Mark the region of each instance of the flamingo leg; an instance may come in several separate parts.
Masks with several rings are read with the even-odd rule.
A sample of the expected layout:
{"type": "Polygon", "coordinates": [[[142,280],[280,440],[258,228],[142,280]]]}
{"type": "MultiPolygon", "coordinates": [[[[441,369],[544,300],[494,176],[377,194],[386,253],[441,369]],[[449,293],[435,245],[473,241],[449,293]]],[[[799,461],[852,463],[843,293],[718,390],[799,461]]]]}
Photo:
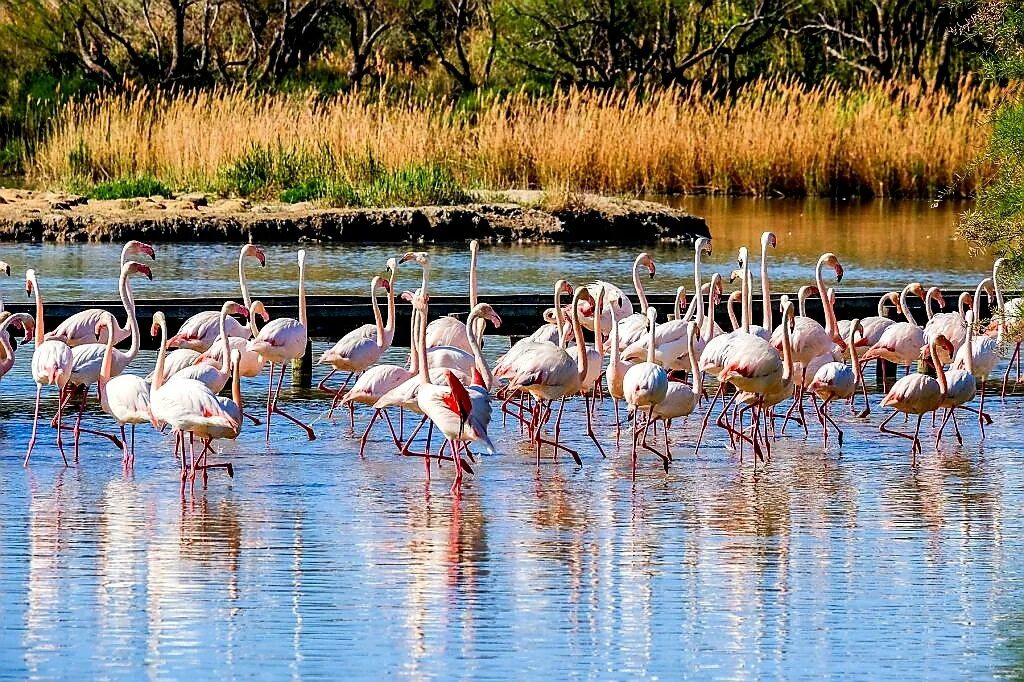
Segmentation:
{"type": "Polygon", "coordinates": [[[587,421],[588,435],[594,443],[603,458],[606,458],[606,453],[598,441],[593,426],[593,421],[591,409],[591,402],[588,396],[584,395],[587,410],[587,421]]]}
{"type": "MultiPolygon", "coordinates": [[[[37,383],[37,389],[36,393],[33,426],[27,450],[24,459],[23,466],[27,466],[36,441],[40,406],[42,385],[37,383]]],[[[68,464],[65,456],[64,461],[66,467],[68,464]]],[[[63,448],[60,453],[64,456],[63,448]]]]}
{"type": "Polygon", "coordinates": [[[270,441],[272,408],[272,402],[274,383],[273,383],[275,368],[275,363],[269,363],[269,376],[266,413],[266,442],[269,446],[270,441]]]}
{"type": "Polygon", "coordinates": [[[723,394],[724,388],[724,384],[719,384],[717,391],[703,418],[702,424],[694,451],[694,457],[698,456],[699,452],[699,448],[710,420],[711,413],[719,397],[723,394]]]}
{"type": "MultiPolygon", "coordinates": [[[[314,441],[316,436],[312,428],[278,407],[278,402],[279,396],[282,386],[285,373],[285,368],[283,364],[281,370],[271,406],[272,412],[285,418],[306,431],[309,440],[314,441]]],[[[269,431],[269,417],[268,419],[268,433],[269,431]]]]}
{"type": "Polygon", "coordinates": [[[243,417],[249,419],[254,426],[260,426],[262,423],[259,418],[247,412],[242,411],[243,417]]]}
{"type": "Polygon", "coordinates": [[[558,449],[568,452],[578,466],[582,466],[582,460],[578,452],[561,444],[560,443],[560,424],[564,410],[565,400],[564,395],[559,403],[559,408],[556,418],[554,428],[554,440],[545,439],[542,434],[543,425],[550,416],[551,410],[547,409],[543,419],[537,427],[536,436],[539,448],[541,444],[548,444],[553,446],[553,455],[557,458],[558,449]]]}
{"type": "Polygon", "coordinates": [[[462,465],[460,455],[460,450],[457,443],[453,440],[449,439],[448,442],[450,443],[453,455],[452,454],[455,465],[455,477],[451,488],[450,493],[456,497],[461,497],[462,473],[462,465]]]}
{"type": "Polygon", "coordinates": [[[125,431],[125,425],[122,423],[120,427],[122,446],[122,457],[123,455],[122,463],[125,468],[127,468],[128,461],[127,438],[125,431]]]}
{"type": "MultiPolygon", "coordinates": [[[[912,462],[916,467],[916,454],[919,441],[917,437],[893,429],[887,428],[888,423],[901,411],[893,411],[879,426],[879,431],[885,433],[912,441],[912,454],[913,458],[912,462]]],[[[919,425],[920,423],[920,417],[924,415],[919,415],[919,425]]]]}
{"type": "MultiPolygon", "coordinates": [[[[823,424],[827,423],[832,425],[836,432],[837,436],[837,441],[840,448],[842,447],[844,435],[841,429],[831,416],[828,410],[828,408],[833,399],[832,397],[831,397],[823,401],[821,408],[820,414],[823,420],[823,424]]],[[[828,436],[826,431],[824,446],[826,449],[828,436]]]]}
{"type": "Polygon", "coordinates": [[[614,418],[616,427],[615,431],[616,435],[616,447],[618,448],[620,444],[620,440],[621,426],[619,422],[620,419],[619,414],[619,400],[616,398],[613,399],[614,413],[614,418]]]}
{"type": "Polygon", "coordinates": [[[375,410],[368,423],[360,439],[359,458],[364,459],[364,450],[371,429],[382,410],[375,410]]]}

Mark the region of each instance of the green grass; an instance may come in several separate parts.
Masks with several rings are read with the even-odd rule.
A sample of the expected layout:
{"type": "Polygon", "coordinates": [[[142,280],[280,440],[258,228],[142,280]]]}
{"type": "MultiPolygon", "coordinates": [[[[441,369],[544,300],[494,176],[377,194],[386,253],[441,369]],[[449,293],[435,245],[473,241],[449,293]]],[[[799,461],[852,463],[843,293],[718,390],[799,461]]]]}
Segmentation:
{"type": "Polygon", "coordinates": [[[254,146],[218,174],[216,190],[222,193],[264,199],[276,198],[287,203],[310,201],[336,207],[377,207],[466,204],[473,199],[450,169],[441,164],[429,162],[388,169],[370,154],[339,159],[326,149],[312,151],[276,150],[261,146],[254,146]]]}
{"type": "Polygon", "coordinates": [[[126,199],[136,197],[146,197],[156,195],[171,196],[172,192],[167,186],[152,176],[144,175],[135,177],[119,178],[111,181],[99,183],[88,189],[86,193],[89,198],[103,200],[126,199]]]}

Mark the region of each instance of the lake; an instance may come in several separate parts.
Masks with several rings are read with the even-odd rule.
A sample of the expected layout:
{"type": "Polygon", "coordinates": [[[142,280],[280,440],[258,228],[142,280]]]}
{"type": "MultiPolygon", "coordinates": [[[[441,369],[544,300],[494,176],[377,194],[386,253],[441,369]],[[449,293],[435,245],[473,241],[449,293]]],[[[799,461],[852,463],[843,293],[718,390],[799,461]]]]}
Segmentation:
{"type": "MultiPolygon", "coordinates": [[[[911,467],[907,443],[879,435],[880,409],[861,421],[837,405],[833,413],[846,433],[846,446],[823,452],[815,424],[808,439],[790,427],[765,469],[741,462],[714,428],[697,458],[693,455],[699,417],[673,422],[674,461],[667,475],[653,456],[642,456],[636,483],[630,480],[628,433],[617,451],[610,403],[599,406],[598,427],[610,456],[603,460],[586,438],[582,413],[574,403],[562,433],[583,455],[584,467],[546,455],[539,469],[512,422],[503,428],[497,409],[490,433],[501,453],[482,457],[458,501],[449,496],[452,467],[437,468],[428,484],[420,460],[401,458],[383,427],[374,431],[364,460],[343,416],[330,422],[322,393],[285,389],[282,403],[319,433],[313,444],[279,420],[269,447],[260,428],[247,425],[239,440],[220,446],[236,467],[234,479],[212,472],[208,486],[181,492],[170,439],[142,426],[134,472],[123,472],[119,453],[106,441],[84,435],[79,464],[65,470],[47,428],[28,469],[20,464],[31,423],[29,356],[24,347],[0,394],[0,675],[12,679],[338,678],[679,678],[965,678],[1024,675],[1024,453],[1018,444],[1022,401],[993,398],[987,405],[996,420],[982,441],[976,423],[962,417],[963,446],[948,438],[937,453],[928,435],[918,468],[911,467]]],[[[762,228],[780,234],[772,269],[781,289],[806,280],[819,251],[831,248],[845,261],[850,287],[871,287],[913,279],[967,287],[990,268],[950,236],[956,209],[912,203],[841,204],[686,199],[711,222],[716,251],[706,271],[731,269],[738,244],[756,245],[762,228]]],[[[481,291],[546,291],[555,276],[626,283],[633,253],[605,247],[487,247],[481,259],[481,291]]],[[[17,271],[0,291],[21,298],[21,270],[36,266],[48,299],[114,295],[114,246],[3,245],[3,256],[17,271]]],[[[139,296],[203,293],[233,295],[236,246],[160,245],[153,283],[138,282],[139,296]]],[[[310,248],[310,293],[359,293],[398,246],[310,248]]],[[[294,258],[289,247],[269,245],[267,271],[250,270],[255,294],[293,292],[294,258]]],[[[667,292],[690,280],[692,249],[668,247],[653,250],[659,267],[652,289],[667,292]]],[[[463,250],[429,247],[438,256],[437,290],[454,292],[463,286],[463,250]]],[[[245,382],[245,398],[256,413],[267,389],[265,377],[245,382]]],[[[146,373],[155,355],[144,351],[130,371],[146,373]]],[[[91,407],[86,422],[107,429],[110,420],[91,407]]],[[[411,288],[419,271],[403,268],[400,285],[411,288]]],[[[486,347],[491,360],[506,346],[493,339],[486,347]]],[[[392,348],[386,359],[401,362],[408,350],[392,348]]]]}

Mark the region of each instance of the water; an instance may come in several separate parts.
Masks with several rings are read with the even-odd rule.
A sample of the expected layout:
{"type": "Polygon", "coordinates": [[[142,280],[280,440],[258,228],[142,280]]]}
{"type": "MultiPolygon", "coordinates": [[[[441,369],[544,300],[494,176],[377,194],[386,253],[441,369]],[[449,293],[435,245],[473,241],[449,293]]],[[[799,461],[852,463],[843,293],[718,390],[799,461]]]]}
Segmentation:
{"type": "MultiPolygon", "coordinates": [[[[0,580],[0,678],[100,678],[111,679],[384,677],[476,679],[558,677],[620,679],[692,676],[733,679],[851,677],[971,678],[1024,671],[1024,455],[1017,444],[1022,402],[990,400],[996,421],[982,442],[976,425],[965,419],[963,447],[948,438],[937,453],[928,438],[918,468],[910,466],[907,444],[878,434],[879,410],[862,422],[835,408],[847,445],[823,453],[814,426],[809,439],[791,432],[775,445],[773,463],[755,474],[748,456],[741,464],[715,430],[698,458],[691,453],[700,421],[694,418],[673,423],[675,461],[667,475],[650,454],[642,457],[636,483],[630,481],[628,449],[615,449],[610,404],[599,407],[599,428],[610,455],[603,461],[585,436],[584,421],[575,404],[561,433],[584,455],[583,468],[546,456],[539,469],[512,424],[503,430],[497,415],[491,432],[502,453],[482,459],[457,502],[448,495],[452,469],[444,466],[426,483],[421,461],[400,458],[383,428],[374,431],[364,460],[343,419],[326,420],[324,399],[314,391],[284,391],[283,406],[318,430],[312,444],[278,420],[272,447],[264,445],[262,429],[248,425],[238,441],[221,446],[236,468],[233,480],[214,472],[207,486],[181,492],[169,438],[140,427],[135,470],[126,474],[110,443],[84,435],[79,464],[65,470],[47,429],[28,469],[19,462],[30,429],[31,387],[25,348],[0,392],[0,580]]],[[[356,265],[359,249],[335,249],[334,276],[312,274],[316,286],[343,288],[378,261],[377,251],[356,265]]],[[[172,284],[185,261],[177,247],[160,251],[155,288],[172,284]]],[[[48,295],[90,285],[70,277],[71,262],[46,279],[48,295]]],[[[3,255],[10,260],[60,257],[56,248],[16,246],[3,255]]],[[[260,378],[244,385],[250,409],[258,412],[267,382],[260,378]]],[[[559,258],[590,278],[601,272],[565,254],[559,258]]],[[[131,371],[147,372],[155,356],[144,352],[131,371]]],[[[110,247],[74,247],[70,252],[112,254],[110,247]]],[[[108,419],[90,409],[89,423],[109,429],[108,419]]],[[[481,277],[484,288],[494,287],[496,263],[481,277]]],[[[228,270],[231,249],[214,248],[228,270]]],[[[400,360],[406,351],[393,348],[387,359],[400,360]]],[[[51,395],[44,400],[44,415],[55,408],[51,395]]],[[[493,359],[501,343],[491,342],[486,353],[493,359]]]]}
{"type": "MultiPolygon", "coordinates": [[[[953,288],[972,288],[991,268],[990,259],[969,257],[967,244],[954,238],[954,223],[963,205],[943,204],[937,209],[924,202],[847,202],[688,198],[680,200],[684,208],[707,217],[714,239],[714,252],[703,271],[705,282],[715,270],[727,275],[734,269],[738,246],[750,246],[757,267],[761,232],[769,228],[778,234],[778,248],[770,253],[772,285],[788,292],[813,281],[813,265],[824,250],[835,251],[846,268],[842,291],[896,287],[913,280],[953,288]]],[[[481,294],[546,293],[559,276],[578,283],[600,277],[631,289],[630,270],[637,252],[606,245],[483,245],[479,264],[481,294]]],[[[116,299],[119,244],[0,244],[0,258],[9,262],[15,274],[34,266],[46,296],[54,300],[90,298],[116,299]]],[[[202,295],[237,295],[237,245],[195,244],[158,244],[153,283],[136,282],[135,289],[139,297],[195,295],[198,279],[202,295]]],[[[411,248],[406,244],[364,245],[306,245],[309,294],[363,294],[372,276],[383,272],[386,259],[411,248]]],[[[252,263],[248,270],[254,296],[295,293],[296,264],[294,244],[263,244],[269,260],[266,269],[252,263]]],[[[692,247],[665,245],[648,247],[657,264],[657,278],[643,281],[649,291],[672,294],[680,283],[693,293],[692,247]]],[[[428,246],[432,259],[432,293],[465,293],[469,251],[462,246],[428,246]]],[[[419,279],[418,267],[402,267],[397,287],[413,288],[419,279]]],[[[20,281],[0,282],[0,296],[20,295],[20,281]]]]}

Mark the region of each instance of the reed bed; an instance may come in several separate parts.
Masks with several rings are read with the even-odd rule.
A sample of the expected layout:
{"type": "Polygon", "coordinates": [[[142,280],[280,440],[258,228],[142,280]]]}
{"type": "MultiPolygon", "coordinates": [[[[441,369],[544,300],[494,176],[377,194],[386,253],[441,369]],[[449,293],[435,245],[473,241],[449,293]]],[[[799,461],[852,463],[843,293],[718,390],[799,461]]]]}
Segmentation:
{"type": "Polygon", "coordinates": [[[252,189],[257,193],[286,192],[288,184],[319,187],[365,175],[367,165],[393,173],[419,167],[444,168],[463,186],[493,189],[542,188],[616,194],[713,192],[760,195],[929,196],[952,186],[959,194],[973,193],[980,170],[971,163],[988,139],[984,116],[998,93],[970,90],[958,99],[912,86],[876,86],[849,93],[831,82],[808,90],[795,84],[760,81],[723,103],[698,90],[668,89],[649,94],[568,92],[543,99],[517,94],[484,98],[471,112],[431,101],[368,102],[359,93],[324,99],[221,89],[185,94],[144,91],[95,97],[66,105],[27,163],[32,175],[46,184],[93,183],[134,176],[150,176],[171,187],[238,192],[238,169],[256,155],[272,159],[252,189]]]}

